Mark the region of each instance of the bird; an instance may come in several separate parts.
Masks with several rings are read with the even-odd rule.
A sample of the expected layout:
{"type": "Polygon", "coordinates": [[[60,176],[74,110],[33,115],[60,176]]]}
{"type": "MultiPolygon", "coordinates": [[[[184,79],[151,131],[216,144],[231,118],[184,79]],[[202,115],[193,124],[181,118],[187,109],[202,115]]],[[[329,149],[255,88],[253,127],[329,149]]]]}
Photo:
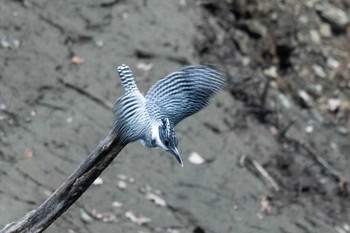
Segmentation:
{"type": "Polygon", "coordinates": [[[173,155],[179,164],[183,167],[183,161],[178,150],[178,141],[175,132],[175,126],[184,119],[196,113],[201,110],[209,104],[211,99],[216,93],[225,88],[226,82],[222,73],[216,69],[205,65],[200,65],[186,66],[177,71],[170,73],[155,83],[148,91],[145,96],[140,92],[136,84],[131,70],[129,66],[124,64],[117,67],[117,71],[119,75],[123,85],[125,93],[115,102],[115,120],[113,125],[112,132],[118,134],[119,140],[123,143],[128,144],[140,140],[142,145],[150,148],[159,147],[173,155]]]}

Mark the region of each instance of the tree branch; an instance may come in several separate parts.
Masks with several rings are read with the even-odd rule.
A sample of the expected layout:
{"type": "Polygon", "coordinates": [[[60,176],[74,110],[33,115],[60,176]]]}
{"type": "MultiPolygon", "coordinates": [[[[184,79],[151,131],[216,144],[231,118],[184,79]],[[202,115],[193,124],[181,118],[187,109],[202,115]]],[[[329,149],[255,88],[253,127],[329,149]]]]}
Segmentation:
{"type": "Polygon", "coordinates": [[[117,135],[110,133],[97,147],[78,167],[64,182],[43,204],[36,209],[28,212],[26,215],[16,222],[7,224],[0,232],[1,233],[25,233],[23,232],[37,233],[42,232],[60,216],[82,195],[93,182],[113,160],[123,148],[125,144],[120,142],[117,135]]]}

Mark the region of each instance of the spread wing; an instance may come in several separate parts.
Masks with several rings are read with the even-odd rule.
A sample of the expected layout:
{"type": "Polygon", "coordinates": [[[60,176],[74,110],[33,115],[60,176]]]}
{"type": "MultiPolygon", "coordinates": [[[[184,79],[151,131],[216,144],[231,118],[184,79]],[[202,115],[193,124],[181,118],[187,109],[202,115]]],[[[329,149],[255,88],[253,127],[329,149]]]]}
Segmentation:
{"type": "Polygon", "coordinates": [[[185,118],[190,116],[201,110],[203,108],[209,103],[211,97],[217,92],[225,87],[225,81],[222,74],[218,71],[212,68],[205,66],[187,66],[176,72],[170,74],[156,83],[156,84],[151,87],[146,96],[147,103],[146,104],[147,109],[150,114],[157,119],[167,118],[175,125],[185,118]]]}

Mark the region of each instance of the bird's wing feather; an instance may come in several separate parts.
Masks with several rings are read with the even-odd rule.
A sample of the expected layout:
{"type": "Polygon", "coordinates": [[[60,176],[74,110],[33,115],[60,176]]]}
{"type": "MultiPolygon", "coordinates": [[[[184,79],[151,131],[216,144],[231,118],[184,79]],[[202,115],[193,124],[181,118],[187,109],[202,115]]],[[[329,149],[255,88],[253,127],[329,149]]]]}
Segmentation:
{"type": "Polygon", "coordinates": [[[160,80],[154,85],[151,87],[146,96],[147,104],[146,102],[147,109],[151,115],[157,118],[167,118],[175,125],[185,118],[190,116],[199,111],[207,105],[211,97],[217,92],[225,87],[225,81],[222,74],[218,71],[212,68],[205,66],[187,66],[176,72],[172,73],[160,80]]]}
{"type": "Polygon", "coordinates": [[[149,123],[149,119],[145,105],[145,100],[141,93],[137,92],[126,94],[117,100],[115,104],[115,115],[116,119],[114,123],[113,128],[114,133],[118,134],[119,138],[124,142],[129,143],[140,139],[144,137],[146,130],[150,127],[149,123]]]}

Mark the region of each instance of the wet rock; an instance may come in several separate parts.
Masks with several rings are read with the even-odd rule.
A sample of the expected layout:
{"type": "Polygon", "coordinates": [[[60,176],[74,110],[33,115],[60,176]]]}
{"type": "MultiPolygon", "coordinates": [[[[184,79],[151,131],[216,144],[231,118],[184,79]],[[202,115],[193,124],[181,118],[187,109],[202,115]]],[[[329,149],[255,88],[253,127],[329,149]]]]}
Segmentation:
{"type": "Polygon", "coordinates": [[[349,23],[349,19],[346,13],[342,10],[330,4],[322,2],[316,6],[316,9],[320,16],[325,22],[329,23],[334,31],[344,31],[345,27],[349,23]]]}

